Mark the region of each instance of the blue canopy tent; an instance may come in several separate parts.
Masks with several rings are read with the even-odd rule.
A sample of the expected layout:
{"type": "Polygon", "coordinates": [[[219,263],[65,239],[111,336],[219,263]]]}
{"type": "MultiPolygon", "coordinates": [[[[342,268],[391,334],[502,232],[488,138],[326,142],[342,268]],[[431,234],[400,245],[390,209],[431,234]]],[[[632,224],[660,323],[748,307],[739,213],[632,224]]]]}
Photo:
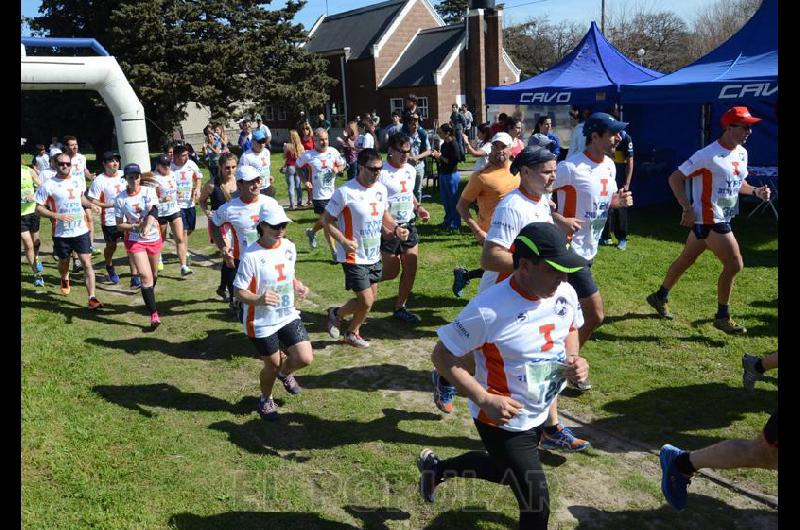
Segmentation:
{"type": "Polygon", "coordinates": [[[619,102],[620,86],[627,83],[636,83],[657,79],[664,74],[644,67],[630,60],[607,41],[593,21],[588,32],[574,50],[562,59],[558,64],[536,76],[514,84],[486,88],[486,104],[545,105],[564,104],[605,108],[619,102]]]}
{"type": "Polygon", "coordinates": [[[635,173],[633,190],[639,205],[670,200],[672,196],[666,178],[676,167],[707,142],[721,134],[720,116],[731,106],[748,105],[753,115],[765,119],[755,127],[747,145],[750,166],[777,166],[777,117],[776,108],[778,92],[777,0],[764,0],[759,9],[741,29],[716,49],[684,68],[654,80],[621,86],[626,121],[631,121],[629,130],[637,145],[637,163],[644,162],[644,171],[635,173]],[[637,177],[640,184],[637,197],[637,177]]]}

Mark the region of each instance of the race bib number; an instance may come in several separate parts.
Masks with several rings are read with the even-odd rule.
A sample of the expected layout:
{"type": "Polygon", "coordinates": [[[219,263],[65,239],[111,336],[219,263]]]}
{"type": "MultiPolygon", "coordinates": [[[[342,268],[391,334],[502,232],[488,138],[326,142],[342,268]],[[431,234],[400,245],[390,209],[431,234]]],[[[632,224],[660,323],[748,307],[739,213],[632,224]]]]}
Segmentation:
{"type": "Polygon", "coordinates": [[[390,203],[390,212],[393,218],[399,222],[405,222],[409,220],[413,217],[413,203],[408,201],[403,201],[401,202],[394,202],[390,203]]]}
{"type": "Polygon", "coordinates": [[[380,236],[375,238],[364,238],[362,241],[362,246],[364,254],[367,259],[373,259],[377,257],[378,258],[381,240],[380,236]]]}
{"type": "Polygon", "coordinates": [[[566,382],[564,373],[566,368],[566,364],[556,361],[540,361],[538,362],[527,362],[525,365],[527,388],[526,396],[533,402],[539,405],[544,405],[550,400],[562,389],[566,382]]]}

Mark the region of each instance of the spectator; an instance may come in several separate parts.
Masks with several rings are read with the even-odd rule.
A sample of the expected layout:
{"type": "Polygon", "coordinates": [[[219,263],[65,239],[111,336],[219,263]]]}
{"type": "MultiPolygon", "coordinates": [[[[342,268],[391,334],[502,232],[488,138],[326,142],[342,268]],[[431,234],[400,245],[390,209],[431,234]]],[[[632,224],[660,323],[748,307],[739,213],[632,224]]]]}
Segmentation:
{"type": "Polygon", "coordinates": [[[421,202],[421,195],[422,183],[425,173],[425,159],[432,154],[431,146],[429,140],[427,132],[419,126],[420,122],[420,116],[415,112],[406,116],[401,132],[409,136],[411,140],[411,155],[407,161],[416,168],[417,176],[414,194],[418,202],[421,202]]]}
{"type": "Polygon", "coordinates": [[[238,122],[241,129],[237,144],[243,153],[250,150],[252,146],[252,134],[251,125],[248,119],[243,118],[238,122]]]}
{"type": "Polygon", "coordinates": [[[474,135],[472,128],[474,121],[473,116],[468,107],[466,103],[464,103],[461,108],[460,112],[463,114],[465,121],[465,127],[469,140],[473,139],[474,135]]]}
{"type": "MultiPolygon", "coordinates": [[[[621,189],[630,190],[631,183],[634,166],[634,152],[632,139],[626,131],[621,131],[621,140],[614,150],[613,158],[615,163],[617,187],[621,189]]],[[[621,250],[626,250],[627,244],[628,216],[628,208],[609,210],[608,219],[602,232],[600,245],[613,245],[610,235],[612,230],[618,241],[617,248],[621,250]]],[[[616,118],[619,117],[614,113],[610,114],[616,118]]]]}
{"type": "Polygon", "coordinates": [[[34,160],[36,172],[38,176],[41,172],[50,168],[50,157],[48,153],[43,144],[39,144],[35,145],[36,153],[34,160]]]}
{"type": "Polygon", "coordinates": [[[392,122],[389,126],[384,129],[383,140],[384,145],[388,145],[389,138],[395,134],[400,133],[402,128],[401,117],[401,113],[398,111],[394,111],[392,114],[392,122]]]}
{"type": "Polygon", "coordinates": [[[402,116],[404,123],[409,116],[414,114],[418,114],[417,103],[418,99],[415,94],[409,94],[406,99],[404,110],[402,116]]]}
{"type": "Polygon", "coordinates": [[[462,157],[460,161],[465,161],[464,133],[464,130],[466,126],[466,121],[463,115],[459,111],[458,105],[454,103],[451,107],[450,123],[454,131],[454,138],[459,148],[462,157]]]}
{"type": "Polygon", "coordinates": [[[560,138],[552,130],[552,119],[546,115],[542,115],[537,119],[537,123],[534,129],[534,133],[529,140],[528,145],[538,145],[546,148],[558,157],[561,151],[560,142],[560,138]],[[541,134],[551,141],[545,145],[541,139],[538,139],[538,143],[534,143],[534,136],[537,134],[541,134]]]}
{"type": "Polygon", "coordinates": [[[376,109],[373,108],[371,112],[368,117],[373,124],[374,124],[375,128],[378,128],[381,120],[379,116],[377,114],[376,109]]]}
{"type": "Polygon", "coordinates": [[[587,139],[583,132],[584,123],[592,113],[592,108],[586,107],[579,110],[579,121],[572,133],[569,146],[568,157],[571,157],[577,154],[583,153],[586,147],[587,139]]]}
{"type": "Polygon", "coordinates": [[[344,129],[342,137],[337,137],[337,142],[342,148],[342,153],[347,165],[347,180],[351,180],[356,176],[357,168],[357,157],[356,142],[358,135],[356,121],[350,121],[345,129],[344,129]]]}
{"type": "Polygon", "coordinates": [[[506,125],[505,132],[509,134],[512,138],[511,155],[512,160],[523,150],[525,146],[521,139],[522,123],[520,119],[515,117],[508,117],[506,120],[506,125]]]}
{"type": "Polygon", "coordinates": [[[213,126],[209,126],[206,130],[208,131],[206,135],[203,147],[203,150],[208,168],[212,179],[218,179],[218,164],[219,158],[222,153],[222,145],[221,140],[218,135],[215,134],[213,126]]]}
{"type": "Polygon", "coordinates": [[[491,137],[491,125],[487,122],[477,126],[478,132],[477,149],[472,146],[468,141],[465,142],[466,150],[473,156],[477,158],[473,166],[472,171],[475,172],[480,170],[485,167],[488,161],[488,157],[492,146],[490,141],[491,137]]]}
{"type": "Polygon", "coordinates": [[[496,121],[491,125],[491,135],[493,136],[499,132],[506,132],[505,125],[506,120],[507,122],[508,116],[504,113],[500,113],[497,117],[496,121]]]}
{"type": "Polygon", "coordinates": [[[356,149],[357,153],[365,149],[370,148],[375,149],[375,136],[369,132],[369,126],[370,120],[367,118],[358,123],[358,130],[359,134],[356,141],[356,149]]]}
{"type": "Polygon", "coordinates": [[[255,118],[256,122],[256,126],[252,131],[259,130],[263,131],[266,138],[266,145],[268,150],[271,143],[271,139],[272,139],[270,130],[266,124],[262,123],[262,119],[260,114],[256,114],[255,118]]]}
{"type": "Polygon", "coordinates": [[[324,114],[320,113],[318,117],[318,120],[317,127],[325,129],[327,131],[330,129],[331,125],[330,121],[326,119],[324,114]]]}
{"type": "Polygon", "coordinates": [[[445,217],[440,227],[452,231],[457,231],[460,227],[460,217],[456,207],[458,199],[458,189],[460,178],[457,166],[462,156],[459,146],[455,141],[453,128],[448,124],[442,124],[439,129],[439,135],[442,140],[441,151],[433,151],[432,156],[437,159],[439,167],[439,183],[441,198],[445,211],[445,217]]]}
{"type": "Polygon", "coordinates": [[[286,178],[289,197],[289,209],[294,210],[302,204],[302,182],[297,174],[296,161],[302,155],[305,150],[300,140],[300,136],[296,130],[293,129],[289,131],[289,142],[284,144],[284,165],[281,169],[286,178]]]}
{"type": "Polygon", "coordinates": [[[51,139],[51,143],[48,148],[48,153],[50,157],[54,157],[54,155],[59,153],[54,153],[54,149],[63,152],[64,150],[64,145],[59,141],[57,136],[53,136],[51,139]]]}

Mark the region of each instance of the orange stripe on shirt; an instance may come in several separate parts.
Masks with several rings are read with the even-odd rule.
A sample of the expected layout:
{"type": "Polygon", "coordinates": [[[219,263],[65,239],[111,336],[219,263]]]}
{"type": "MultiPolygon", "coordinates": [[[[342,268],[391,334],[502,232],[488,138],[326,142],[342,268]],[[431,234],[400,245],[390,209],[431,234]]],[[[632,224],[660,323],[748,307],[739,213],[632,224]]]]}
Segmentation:
{"type": "Polygon", "coordinates": [[[234,259],[239,259],[240,255],[240,249],[238,237],[235,229],[232,223],[223,223],[223,226],[228,225],[232,232],[233,238],[232,236],[233,244],[233,255],[234,259]]]}
{"type": "MultiPolygon", "coordinates": [[[[503,358],[495,344],[491,343],[485,343],[481,348],[485,361],[487,373],[487,392],[498,395],[506,396],[510,396],[507,379],[505,374],[503,358]]],[[[489,425],[497,426],[498,425],[481,410],[479,414],[478,420],[489,425]]]]}
{"type": "Polygon", "coordinates": [[[703,224],[714,224],[714,219],[713,206],[711,202],[711,196],[713,189],[713,181],[711,171],[705,168],[701,168],[691,173],[687,178],[692,178],[696,176],[701,176],[702,180],[701,187],[702,187],[701,198],[701,212],[703,224]]]}
{"type": "MultiPolygon", "coordinates": [[[[342,214],[345,226],[345,238],[349,240],[353,240],[353,229],[352,214],[348,206],[343,208],[342,214]]],[[[346,252],[346,263],[351,264],[356,264],[356,256],[355,252],[346,252]]]]}
{"type": "MultiPolygon", "coordinates": [[[[104,225],[106,224],[108,211],[110,209],[104,208],[101,211],[101,224],[104,225]]],[[[99,202],[103,203],[105,202],[105,198],[104,191],[101,191],[99,198],[99,202]]]]}
{"type": "Polygon", "coordinates": [[[569,218],[574,217],[576,213],[577,203],[577,192],[574,186],[570,185],[566,185],[554,191],[563,191],[565,195],[565,200],[562,215],[569,218]]]}
{"type": "MultiPolygon", "coordinates": [[[[249,337],[255,338],[254,320],[255,314],[255,305],[248,305],[247,315],[246,322],[246,332],[249,337]]],[[[251,280],[248,289],[251,293],[255,294],[257,293],[256,280],[255,276],[251,278],[251,280]]]]}

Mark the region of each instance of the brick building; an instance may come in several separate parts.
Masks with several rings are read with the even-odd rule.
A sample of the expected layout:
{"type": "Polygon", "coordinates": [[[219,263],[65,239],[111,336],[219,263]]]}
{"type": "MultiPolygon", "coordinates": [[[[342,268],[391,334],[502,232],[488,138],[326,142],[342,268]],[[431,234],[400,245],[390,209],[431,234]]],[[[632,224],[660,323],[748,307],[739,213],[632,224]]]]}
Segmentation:
{"type": "MultiPolygon", "coordinates": [[[[518,82],[520,71],[503,50],[502,9],[471,9],[465,23],[446,25],[428,0],[390,0],[362,8],[319,18],[310,31],[306,48],[323,56],[328,60],[328,74],[338,81],[329,92],[330,100],[324,111],[330,117],[334,127],[341,127],[344,122],[375,109],[386,125],[393,110],[402,108],[404,97],[411,93],[416,93],[425,128],[448,121],[453,103],[468,103],[477,123],[486,119],[484,87],[518,82]]],[[[277,128],[291,125],[276,109],[272,121],[277,128]]]]}

